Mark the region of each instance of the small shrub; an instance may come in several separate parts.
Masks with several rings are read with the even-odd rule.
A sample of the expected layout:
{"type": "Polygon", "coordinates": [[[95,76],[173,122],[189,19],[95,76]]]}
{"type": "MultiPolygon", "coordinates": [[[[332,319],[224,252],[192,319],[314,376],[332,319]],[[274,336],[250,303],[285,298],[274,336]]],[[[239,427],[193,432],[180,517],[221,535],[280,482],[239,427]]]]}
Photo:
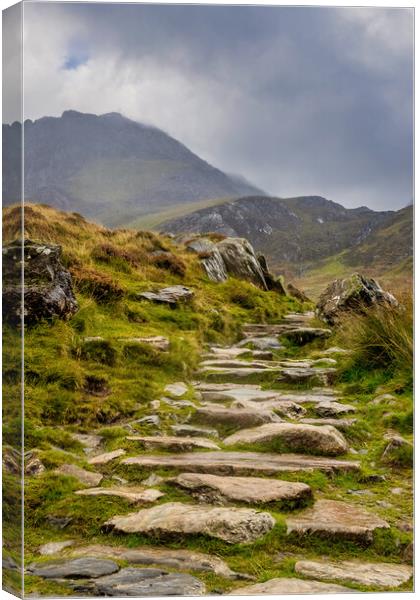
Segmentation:
{"type": "Polygon", "coordinates": [[[182,277],[184,277],[186,272],[186,266],[184,262],[181,258],[170,252],[160,252],[150,258],[150,263],[154,266],[158,268],[166,270],[175,275],[182,277]]]}
{"type": "Polygon", "coordinates": [[[82,359],[95,361],[110,366],[115,366],[117,359],[117,352],[110,342],[111,341],[100,339],[93,339],[84,342],[79,351],[75,354],[79,354],[82,359]]]}
{"type": "Polygon", "coordinates": [[[140,343],[131,343],[125,345],[123,349],[123,355],[124,359],[133,361],[137,361],[150,366],[158,366],[162,364],[162,353],[155,348],[148,344],[140,343]]]}
{"type": "Polygon", "coordinates": [[[76,289],[81,293],[92,296],[98,303],[108,304],[119,300],[124,296],[124,291],[117,282],[107,275],[90,268],[82,267],[71,267],[70,269],[76,289]]]}

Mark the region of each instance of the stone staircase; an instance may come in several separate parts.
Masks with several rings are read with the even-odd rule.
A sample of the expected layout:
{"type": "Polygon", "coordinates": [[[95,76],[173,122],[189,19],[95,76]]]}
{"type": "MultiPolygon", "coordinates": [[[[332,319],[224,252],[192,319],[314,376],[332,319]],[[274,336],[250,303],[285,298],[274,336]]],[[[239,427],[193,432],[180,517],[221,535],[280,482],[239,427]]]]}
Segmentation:
{"type": "Polygon", "coordinates": [[[363,560],[363,552],[374,541],[374,536],[390,528],[390,524],[369,509],[365,509],[356,495],[346,502],[334,498],[334,476],[354,475],[360,472],[360,463],[346,438],[346,431],[358,420],[356,407],[340,402],[339,394],[333,387],[336,359],[343,352],[326,351],[322,358],[276,359],[282,346],[279,336],[285,336],[300,344],[329,337],[329,330],[310,327],[313,313],[287,315],[282,323],[274,325],[252,324],[244,326],[244,340],[232,347],[210,347],[204,354],[192,386],[176,383],[166,389],[167,395],[181,401],[186,392],[194,392],[193,409],[187,422],[172,425],[170,432],[153,435],[127,435],[130,450],[119,449],[104,453],[96,435],[78,436],[89,454],[89,463],[98,473],[81,470],[71,472],[86,486],[76,493],[82,496],[110,495],[138,505],[137,509],[117,514],[103,523],[103,530],[110,540],[109,545],[85,545],[56,547],[54,560],[29,566],[28,572],[47,579],[66,580],[75,593],[116,596],[132,595],[199,595],[207,592],[200,575],[209,572],[230,581],[229,593],[242,595],[304,593],[333,593],[370,590],[395,589],[409,581],[412,575],[411,565],[363,560]],[[270,541],[279,529],[282,518],[285,550],[289,540],[323,539],[338,545],[334,560],[312,554],[310,560],[296,560],[293,574],[243,586],[239,579],[253,579],[250,573],[234,571],[220,556],[191,551],[187,541],[197,539],[212,539],[228,545],[262,543],[266,538],[269,551],[270,541]],[[111,538],[119,534],[137,535],[156,544],[133,547],[115,546],[111,538]],[[111,487],[100,487],[102,475],[121,470],[135,485],[129,482],[111,487]],[[318,473],[331,478],[327,488],[330,493],[319,495],[304,478],[318,473]],[[340,543],[352,543],[361,548],[359,560],[340,559],[340,543]],[[165,495],[183,493],[184,501],[171,501],[165,495]],[[119,568],[122,560],[131,567],[119,568]],[[181,540],[185,540],[185,548],[179,548],[181,540]],[[177,540],[175,549],[168,541],[177,540]]]}

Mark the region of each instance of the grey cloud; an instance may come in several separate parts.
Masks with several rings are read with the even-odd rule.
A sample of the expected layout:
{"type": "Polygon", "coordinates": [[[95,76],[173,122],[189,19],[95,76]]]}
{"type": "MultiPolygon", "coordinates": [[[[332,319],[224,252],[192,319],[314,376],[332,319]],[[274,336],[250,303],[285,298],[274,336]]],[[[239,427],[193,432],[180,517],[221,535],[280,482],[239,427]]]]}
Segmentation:
{"type": "MultiPolygon", "coordinates": [[[[228,172],[239,172],[270,193],[281,195],[320,194],[349,206],[366,205],[376,208],[399,208],[412,200],[412,11],[408,9],[297,8],[72,4],[35,4],[25,6],[26,28],[40,27],[44,17],[66,30],[62,42],[51,43],[51,52],[61,52],[66,60],[81,49],[89,55],[88,72],[75,68],[69,75],[60,73],[64,60],[43,70],[44,75],[51,84],[44,96],[34,80],[28,87],[27,116],[34,119],[43,115],[42,109],[56,115],[69,107],[98,113],[116,109],[141,121],[151,122],[172,134],[212,163],[228,172]]],[[[37,57],[37,38],[34,34],[24,52],[37,57]]]]}

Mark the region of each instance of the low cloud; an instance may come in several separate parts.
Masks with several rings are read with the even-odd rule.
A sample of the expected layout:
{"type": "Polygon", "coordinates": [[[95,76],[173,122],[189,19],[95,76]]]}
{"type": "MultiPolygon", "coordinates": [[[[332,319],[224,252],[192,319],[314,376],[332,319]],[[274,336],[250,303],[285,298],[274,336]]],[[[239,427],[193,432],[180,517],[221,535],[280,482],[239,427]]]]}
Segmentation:
{"type": "Polygon", "coordinates": [[[396,209],[412,201],[412,44],[413,12],[409,9],[355,8],[300,8],[71,4],[25,4],[25,119],[60,114],[68,108],[95,113],[118,111],[127,116],[164,129],[214,165],[226,171],[241,174],[270,193],[282,196],[319,194],[349,206],[367,205],[379,209],[396,209]]]}

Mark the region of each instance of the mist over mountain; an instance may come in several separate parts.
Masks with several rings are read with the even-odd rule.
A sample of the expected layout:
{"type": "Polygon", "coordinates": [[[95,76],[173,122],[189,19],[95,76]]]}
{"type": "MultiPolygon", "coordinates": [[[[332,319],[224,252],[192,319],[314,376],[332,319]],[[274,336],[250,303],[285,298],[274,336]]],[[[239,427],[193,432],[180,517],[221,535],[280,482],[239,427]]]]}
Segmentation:
{"type": "MultiPolygon", "coordinates": [[[[64,112],[61,117],[44,117],[35,121],[26,120],[24,126],[25,189],[25,200],[29,202],[42,202],[64,210],[75,211],[108,225],[117,225],[135,220],[139,216],[164,210],[178,205],[217,199],[233,198],[263,192],[239,176],[229,176],[201,159],[181,143],[157,128],[130,120],[118,113],[110,113],[98,116],[70,110],[64,112]]],[[[15,123],[11,125],[3,125],[3,147],[8,149],[3,154],[3,198],[6,205],[20,200],[19,162],[16,158],[21,145],[21,124],[15,123]]]]}

